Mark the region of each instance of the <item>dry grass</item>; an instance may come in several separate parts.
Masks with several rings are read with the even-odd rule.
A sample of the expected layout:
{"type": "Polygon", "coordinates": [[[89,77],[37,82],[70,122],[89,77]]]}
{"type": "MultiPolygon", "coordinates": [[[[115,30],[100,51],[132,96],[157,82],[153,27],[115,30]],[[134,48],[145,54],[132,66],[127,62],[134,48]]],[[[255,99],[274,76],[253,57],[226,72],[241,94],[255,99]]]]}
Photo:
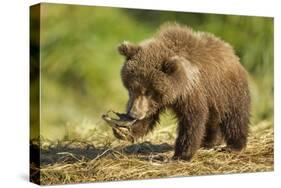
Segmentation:
{"type": "MultiPolygon", "coordinates": [[[[45,140],[41,144],[41,159],[40,184],[56,184],[88,182],[126,180],[152,178],[199,175],[220,174],[272,171],[274,159],[273,154],[273,129],[268,122],[262,122],[250,135],[247,149],[239,153],[228,153],[219,151],[214,149],[210,150],[200,149],[190,162],[182,161],[172,161],[173,147],[174,135],[170,135],[169,131],[161,129],[148,136],[148,140],[151,136],[151,141],[140,142],[132,145],[128,143],[116,141],[112,138],[104,135],[98,135],[102,137],[95,141],[63,141],[55,143],[45,140]],[[154,140],[151,135],[159,135],[154,140]],[[99,141],[103,138],[103,143],[99,141]],[[165,143],[160,141],[165,139],[165,143]]],[[[33,168],[34,177],[39,174],[39,169],[33,168]]]]}

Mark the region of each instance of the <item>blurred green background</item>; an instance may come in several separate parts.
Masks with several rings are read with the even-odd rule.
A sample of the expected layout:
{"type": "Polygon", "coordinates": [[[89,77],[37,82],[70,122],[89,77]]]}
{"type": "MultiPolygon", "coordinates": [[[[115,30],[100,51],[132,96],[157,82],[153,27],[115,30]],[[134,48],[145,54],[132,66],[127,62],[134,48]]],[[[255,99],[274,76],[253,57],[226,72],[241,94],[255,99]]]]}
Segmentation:
{"type": "MultiPolygon", "coordinates": [[[[101,118],[101,114],[110,109],[120,112],[124,111],[127,98],[127,93],[121,82],[120,75],[120,69],[124,60],[117,52],[116,48],[118,44],[125,40],[137,43],[152,36],[159,26],[167,21],[173,21],[190,26],[195,29],[213,33],[232,45],[244,66],[250,73],[250,82],[252,97],[252,112],[251,127],[265,121],[272,123],[273,115],[273,69],[274,65],[273,58],[273,18],[211,14],[189,13],[166,11],[160,11],[125,9],[88,6],[81,6],[50,4],[41,4],[41,29],[40,33],[41,47],[40,51],[41,65],[41,135],[46,138],[53,139],[64,139],[86,135],[91,130],[96,129],[109,130],[101,118]]],[[[172,121],[166,115],[160,123],[164,126],[172,121]]],[[[34,22],[40,18],[33,17],[34,22]]]]}

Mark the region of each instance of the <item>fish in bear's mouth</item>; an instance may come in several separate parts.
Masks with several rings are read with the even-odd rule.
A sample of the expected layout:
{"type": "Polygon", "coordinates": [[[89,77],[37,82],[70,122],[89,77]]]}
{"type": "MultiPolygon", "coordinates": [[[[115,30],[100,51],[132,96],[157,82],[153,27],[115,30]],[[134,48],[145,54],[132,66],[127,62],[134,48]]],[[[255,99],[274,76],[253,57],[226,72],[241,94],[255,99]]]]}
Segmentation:
{"type": "Polygon", "coordinates": [[[134,142],[135,139],[133,135],[132,134],[132,125],[138,120],[134,118],[133,118],[127,114],[124,114],[112,111],[108,111],[108,112],[102,115],[102,117],[112,128],[114,134],[116,138],[123,140],[128,140],[126,141],[134,142]]]}

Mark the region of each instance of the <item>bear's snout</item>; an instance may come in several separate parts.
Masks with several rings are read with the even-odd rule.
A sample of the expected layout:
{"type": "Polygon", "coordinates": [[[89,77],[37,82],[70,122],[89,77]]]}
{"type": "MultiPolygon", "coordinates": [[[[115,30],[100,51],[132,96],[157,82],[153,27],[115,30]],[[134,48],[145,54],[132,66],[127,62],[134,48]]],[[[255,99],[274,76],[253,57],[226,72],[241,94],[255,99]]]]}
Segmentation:
{"type": "Polygon", "coordinates": [[[128,115],[133,118],[136,119],[140,120],[145,118],[149,109],[148,107],[149,105],[148,106],[148,101],[147,97],[143,96],[141,96],[137,97],[135,100],[134,99],[131,103],[130,107],[128,111],[128,115]]]}

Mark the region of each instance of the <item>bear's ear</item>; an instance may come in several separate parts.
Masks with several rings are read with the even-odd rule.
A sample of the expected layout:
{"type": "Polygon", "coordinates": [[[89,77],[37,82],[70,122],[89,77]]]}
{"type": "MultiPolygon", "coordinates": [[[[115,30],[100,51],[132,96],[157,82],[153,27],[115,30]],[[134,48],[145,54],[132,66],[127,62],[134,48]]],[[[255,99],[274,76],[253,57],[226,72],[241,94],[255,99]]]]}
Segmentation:
{"type": "Polygon", "coordinates": [[[181,58],[177,56],[176,56],[169,58],[163,62],[162,66],[161,71],[169,75],[173,74],[179,71],[180,70],[181,62],[181,58]]]}
{"type": "Polygon", "coordinates": [[[118,46],[118,50],[120,54],[124,56],[128,59],[129,59],[139,51],[140,48],[141,47],[134,44],[129,43],[129,42],[126,41],[122,43],[118,46]]]}

